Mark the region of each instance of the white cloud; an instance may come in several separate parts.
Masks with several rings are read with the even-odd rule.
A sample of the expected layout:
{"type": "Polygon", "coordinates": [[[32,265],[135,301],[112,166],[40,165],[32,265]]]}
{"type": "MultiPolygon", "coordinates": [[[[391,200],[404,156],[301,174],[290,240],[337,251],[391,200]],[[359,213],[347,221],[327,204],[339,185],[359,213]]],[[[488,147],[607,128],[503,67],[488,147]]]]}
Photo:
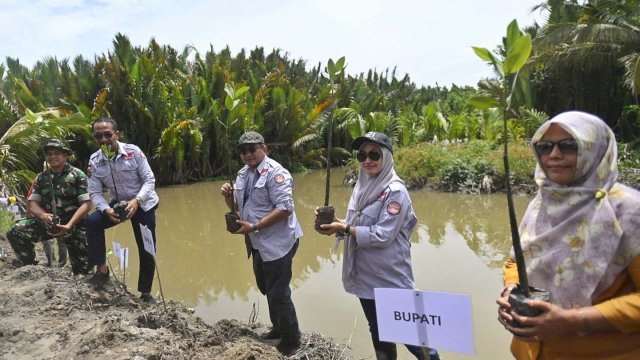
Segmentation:
{"type": "Polygon", "coordinates": [[[60,59],[81,54],[89,58],[112,50],[112,42],[116,32],[124,33],[135,46],[146,46],[151,38],[180,50],[192,44],[201,52],[208,51],[211,43],[217,52],[229,44],[233,53],[262,46],[268,54],[275,47],[289,53],[292,58],[306,60],[309,66],[346,55],[349,73],[356,74],[374,68],[380,71],[397,66],[397,77],[409,73],[413,81],[421,85],[449,84],[474,85],[482,77],[491,76],[491,70],[472,53],[470,46],[494,48],[499,42],[512,18],[518,18],[520,26],[531,25],[541,15],[527,12],[538,0],[460,0],[454,1],[418,0],[247,0],[243,2],[151,0],[7,0],[0,9],[0,18],[6,19],[0,29],[0,56],[18,57],[28,67],[45,57],[54,56],[60,59]]]}

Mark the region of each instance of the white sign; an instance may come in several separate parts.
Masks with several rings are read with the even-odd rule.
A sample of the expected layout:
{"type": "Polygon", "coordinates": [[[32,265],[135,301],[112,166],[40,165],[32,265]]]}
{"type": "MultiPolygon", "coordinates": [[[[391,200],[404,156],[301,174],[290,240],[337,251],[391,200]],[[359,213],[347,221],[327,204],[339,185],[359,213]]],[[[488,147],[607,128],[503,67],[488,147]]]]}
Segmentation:
{"type": "Polygon", "coordinates": [[[16,204],[12,205],[9,205],[8,207],[10,211],[14,213],[15,219],[16,220],[20,220],[23,218],[21,214],[19,206],[16,204]]]}
{"type": "Polygon", "coordinates": [[[151,232],[148,228],[148,227],[142,224],[140,224],[140,228],[142,236],[145,251],[146,251],[150,254],[155,258],[156,254],[155,251],[155,247],[153,241],[153,237],[151,232]]]}
{"type": "Polygon", "coordinates": [[[120,270],[125,270],[123,269],[128,268],[128,248],[124,247],[123,249],[122,246],[119,250],[118,256],[120,264],[120,270]]]}
{"type": "Polygon", "coordinates": [[[379,334],[379,340],[427,347],[472,355],[475,353],[474,347],[471,296],[467,294],[462,294],[404,289],[396,289],[374,288],[379,334]]]}
{"type": "Polygon", "coordinates": [[[115,256],[119,258],[120,248],[122,247],[120,243],[113,241],[112,244],[112,249],[115,256]]]}

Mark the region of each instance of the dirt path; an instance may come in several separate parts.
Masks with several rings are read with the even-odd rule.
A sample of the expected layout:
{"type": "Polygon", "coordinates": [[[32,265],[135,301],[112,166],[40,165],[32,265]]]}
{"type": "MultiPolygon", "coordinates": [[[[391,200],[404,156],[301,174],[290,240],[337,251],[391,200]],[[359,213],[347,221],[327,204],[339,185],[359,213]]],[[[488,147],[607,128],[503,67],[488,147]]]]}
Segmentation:
{"type": "MultiPolygon", "coordinates": [[[[166,313],[161,304],[150,306],[143,303],[112,280],[104,289],[97,291],[85,282],[86,277],[72,275],[69,267],[61,269],[37,265],[19,267],[6,238],[0,236],[0,247],[6,255],[0,259],[0,359],[235,359],[285,359],[275,348],[276,342],[262,342],[257,335],[267,330],[257,325],[250,325],[234,320],[223,320],[212,326],[206,324],[181,303],[168,300],[166,313]]],[[[345,348],[316,333],[305,333],[302,338],[303,346],[291,359],[347,359],[345,348]]]]}

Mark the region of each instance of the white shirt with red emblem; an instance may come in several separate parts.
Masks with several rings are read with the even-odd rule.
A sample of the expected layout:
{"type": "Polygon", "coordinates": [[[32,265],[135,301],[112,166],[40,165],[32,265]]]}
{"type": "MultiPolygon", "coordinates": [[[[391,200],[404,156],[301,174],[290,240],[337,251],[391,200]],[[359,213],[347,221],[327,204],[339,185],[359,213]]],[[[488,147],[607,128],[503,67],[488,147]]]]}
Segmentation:
{"type": "Polygon", "coordinates": [[[251,173],[249,167],[245,165],[238,173],[235,184],[236,191],[234,193],[240,214],[242,220],[255,224],[276,209],[289,212],[289,216],[284,220],[263,229],[256,233],[250,233],[251,246],[258,251],[264,261],[273,261],[281,258],[289,252],[296,240],[301,237],[303,233],[294,210],[293,192],[294,186],[293,179],[289,172],[276,161],[266,156],[255,172],[251,173]]]}
{"type": "Polygon", "coordinates": [[[118,152],[114,161],[110,161],[101,149],[91,155],[88,167],[88,187],[91,200],[98,211],[103,211],[110,206],[103,194],[103,185],[109,189],[111,201],[115,201],[117,192],[117,200],[129,201],[138,197],[142,200],[141,208],[146,211],[156,206],[160,200],[155,190],[155,177],[142,150],[136,145],[118,142],[118,152]]]}

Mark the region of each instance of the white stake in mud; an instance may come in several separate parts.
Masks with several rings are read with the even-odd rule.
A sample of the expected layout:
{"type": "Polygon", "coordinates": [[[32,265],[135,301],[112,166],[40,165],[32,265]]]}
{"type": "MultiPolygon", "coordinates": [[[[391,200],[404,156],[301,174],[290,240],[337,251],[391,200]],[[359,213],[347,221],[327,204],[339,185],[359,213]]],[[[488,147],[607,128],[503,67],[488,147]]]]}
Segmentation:
{"type": "Polygon", "coordinates": [[[119,253],[118,255],[120,264],[120,268],[123,272],[123,279],[122,281],[126,288],[126,269],[128,266],[128,248],[126,247],[120,247],[119,249],[119,253]]]}
{"type": "Polygon", "coordinates": [[[153,242],[153,236],[151,232],[146,225],[140,224],[140,228],[143,240],[144,248],[152,257],[154,261],[156,272],[158,276],[158,281],[160,289],[160,293],[162,298],[162,302],[165,313],[167,312],[165,300],[163,293],[159,271],[159,269],[156,261],[156,257],[155,246],[153,242]]]}

